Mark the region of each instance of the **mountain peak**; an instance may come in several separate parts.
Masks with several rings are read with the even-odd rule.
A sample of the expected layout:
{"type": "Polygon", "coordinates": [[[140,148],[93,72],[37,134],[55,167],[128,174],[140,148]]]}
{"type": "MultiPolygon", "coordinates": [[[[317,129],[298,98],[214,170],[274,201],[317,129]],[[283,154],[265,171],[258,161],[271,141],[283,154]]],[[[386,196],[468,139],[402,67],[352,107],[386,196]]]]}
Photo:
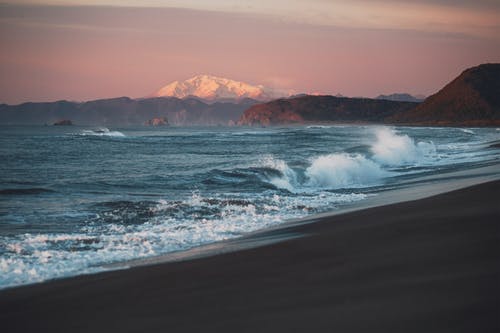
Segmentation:
{"type": "Polygon", "coordinates": [[[171,97],[184,98],[192,96],[208,100],[229,99],[233,99],[240,100],[245,98],[249,98],[257,100],[264,101],[288,96],[289,92],[268,88],[261,85],[252,85],[247,83],[206,74],[202,74],[193,77],[184,81],[175,81],[163,87],[153,94],[154,97],[171,97]]]}

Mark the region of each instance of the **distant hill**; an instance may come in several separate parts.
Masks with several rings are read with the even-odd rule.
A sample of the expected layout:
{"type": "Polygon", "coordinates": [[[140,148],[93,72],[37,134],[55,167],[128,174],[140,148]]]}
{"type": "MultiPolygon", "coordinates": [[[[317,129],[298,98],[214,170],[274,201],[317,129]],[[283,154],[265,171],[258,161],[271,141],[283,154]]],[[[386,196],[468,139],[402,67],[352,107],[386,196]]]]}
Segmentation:
{"type": "Polygon", "coordinates": [[[494,126],[500,125],[500,64],[484,64],[479,66],[467,69],[460,75],[437,93],[429,97],[421,104],[414,109],[408,112],[395,115],[389,119],[390,122],[417,125],[433,125],[494,126]]]}
{"type": "Polygon", "coordinates": [[[141,125],[155,118],[166,118],[171,125],[225,125],[236,122],[240,117],[245,109],[258,102],[250,99],[244,99],[239,102],[216,102],[209,104],[199,100],[190,98],[182,99],[173,97],[167,98],[163,97],[140,99],[131,99],[127,97],[104,99],[85,102],[76,102],[62,101],[42,103],[26,103],[18,105],[0,105],[0,124],[51,124],[62,119],[67,119],[78,125],[107,125],[118,126],[141,125]]]}
{"type": "Polygon", "coordinates": [[[395,94],[385,95],[380,95],[376,97],[376,99],[380,99],[393,101],[410,102],[421,102],[426,98],[419,98],[406,93],[393,93],[395,94]]]}
{"type": "Polygon", "coordinates": [[[414,108],[417,103],[407,102],[400,102],[363,98],[352,98],[328,96],[303,96],[301,97],[275,100],[267,103],[254,105],[244,112],[239,122],[240,125],[256,125],[267,126],[272,125],[295,124],[314,122],[361,122],[382,123],[389,117],[405,112],[414,108]]]}

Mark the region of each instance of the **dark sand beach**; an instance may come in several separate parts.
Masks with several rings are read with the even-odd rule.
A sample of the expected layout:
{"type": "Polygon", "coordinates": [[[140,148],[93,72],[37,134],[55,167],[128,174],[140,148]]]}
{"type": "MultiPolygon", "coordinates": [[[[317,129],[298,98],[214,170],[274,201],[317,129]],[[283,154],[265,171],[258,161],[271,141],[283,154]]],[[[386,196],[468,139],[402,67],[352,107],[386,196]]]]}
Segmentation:
{"type": "Polygon", "coordinates": [[[414,332],[500,332],[500,181],[495,181],[424,199],[368,209],[319,219],[313,223],[294,225],[252,236],[257,237],[277,236],[290,233],[304,236],[260,247],[181,262],[166,263],[59,280],[0,291],[0,331],[7,332],[414,332]]]}

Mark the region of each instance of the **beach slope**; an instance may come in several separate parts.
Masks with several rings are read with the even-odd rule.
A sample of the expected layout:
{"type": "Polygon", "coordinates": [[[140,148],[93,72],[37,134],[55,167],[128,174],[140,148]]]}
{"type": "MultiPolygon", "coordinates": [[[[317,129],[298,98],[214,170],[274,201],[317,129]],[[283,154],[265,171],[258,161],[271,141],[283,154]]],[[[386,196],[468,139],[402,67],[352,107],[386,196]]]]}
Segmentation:
{"type": "MultiPolygon", "coordinates": [[[[3,332],[300,332],[500,332],[500,180],[420,200],[373,208],[319,219],[313,223],[290,226],[267,232],[274,234],[300,234],[304,236],[261,247],[187,261],[161,264],[77,277],[0,291],[0,321],[3,332]]],[[[267,237],[266,232],[251,237],[267,237]]]]}

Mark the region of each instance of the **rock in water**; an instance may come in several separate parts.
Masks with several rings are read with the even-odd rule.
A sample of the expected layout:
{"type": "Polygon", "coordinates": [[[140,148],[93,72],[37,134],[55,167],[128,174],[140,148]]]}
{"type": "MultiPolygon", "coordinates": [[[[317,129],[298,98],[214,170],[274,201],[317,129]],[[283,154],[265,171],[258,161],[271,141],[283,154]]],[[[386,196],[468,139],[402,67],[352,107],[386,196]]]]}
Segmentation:
{"type": "Polygon", "coordinates": [[[145,122],[145,125],[150,126],[167,126],[169,125],[168,121],[166,117],[161,117],[157,118],[154,118],[149,120],[145,122]]]}
{"type": "Polygon", "coordinates": [[[73,125],[72,121],[67,119],[65,119],[57,121],[52,125],[57,126],[69,126],[73,125]]]}

